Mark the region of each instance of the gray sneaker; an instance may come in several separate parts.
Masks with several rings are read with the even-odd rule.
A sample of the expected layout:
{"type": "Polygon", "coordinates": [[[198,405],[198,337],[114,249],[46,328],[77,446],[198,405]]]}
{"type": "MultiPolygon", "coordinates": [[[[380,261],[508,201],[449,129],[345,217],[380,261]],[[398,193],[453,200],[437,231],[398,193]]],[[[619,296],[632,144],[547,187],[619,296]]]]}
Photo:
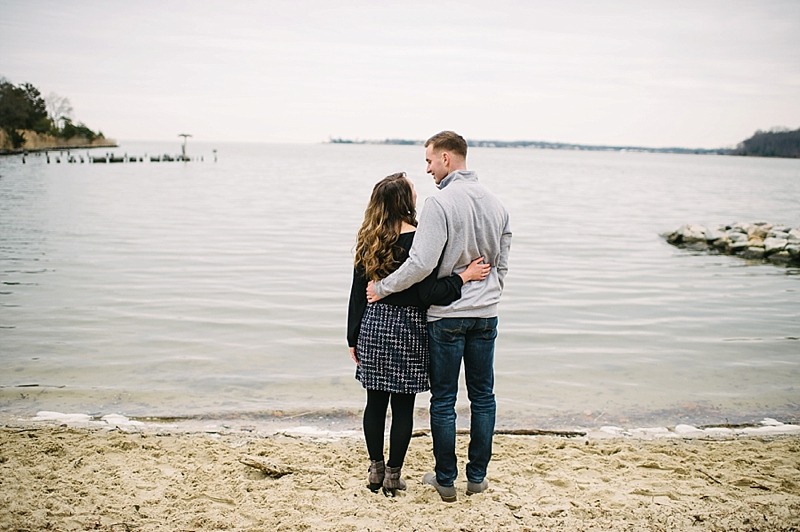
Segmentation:
{"type": "Polygon", "coordinates": [[[423,480],[423,484],[427,484],[433,486],[437,491],[444,502],[455,502],[457,498],[455,487],[452,486],[448,487],[439,485],[434,472],[429,472],[424,475],[423,480]]]}
{"type": "Polygon", "coordinates": [[[467,486],[466,495],[470,496],[471,495],[483,492],[487,489],[489,485],[488,481],[484,478],[480,483],[474,483],[468,481],[467,486]]]}

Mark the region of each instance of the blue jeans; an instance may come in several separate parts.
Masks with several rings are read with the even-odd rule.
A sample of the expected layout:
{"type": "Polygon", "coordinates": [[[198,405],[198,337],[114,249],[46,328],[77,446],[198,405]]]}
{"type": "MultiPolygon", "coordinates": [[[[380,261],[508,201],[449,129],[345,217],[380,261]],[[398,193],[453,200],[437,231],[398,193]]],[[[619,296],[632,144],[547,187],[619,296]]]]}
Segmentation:
{"type": "Polygon", "coordinates": [[[497,318],[447,318],[427,323],[431,358],[431,395],[430,418],[437,482],[443,486],[452,486],[457,478],[456,439],[456,405],[461,364],[463,359],[471,415],[468,457],[469,461],[466,468],[467,480],[476,483],[483,481],[492,453],[492,439],[495,425],[496,405],[493,389],[494,383],[493,361],[495,340],[497,336],[497,318]]]}

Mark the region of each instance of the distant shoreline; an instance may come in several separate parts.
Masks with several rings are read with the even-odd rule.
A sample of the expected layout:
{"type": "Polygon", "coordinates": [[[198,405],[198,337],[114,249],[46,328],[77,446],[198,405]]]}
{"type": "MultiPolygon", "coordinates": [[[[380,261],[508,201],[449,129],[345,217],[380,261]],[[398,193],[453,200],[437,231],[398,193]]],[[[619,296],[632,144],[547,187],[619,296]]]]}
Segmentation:
{"type": "MultiPolygon", "coordinates": [[[[660,148],[653,148],[633,146],[590,145],[540,141],[508,141],[467,139],[469,147],[516,148],[551,149],[581,151],[605,151],[628,152],[660,153],[697,154],[724,155],[732,155],[735,150],[727,148],[717,148],[709,149],[676,147],[660,148]]],[[[328,144],[368,144],[391,145],[424,145],[423,141],[419,140],[399,139],[369,140],[355,140],[339,138],[330,138],[328,144]]]]}
{"type": "MultiPolygon", "coordinates": [[[[800,159],[800,129],[794,131],[778,128],[770,131],[758,131],[751,137],[741,142],[734,148],[697,148],[671,147],[655,148],[635,146],[591,145],[556,142],[520,140],[516,141],[487,140],[467,139],[468,146],[475,147],[523,148],[586,151],[598,151],[711,155],[800,159]]],[[[331,137],[328,142],[332,144],[371,144],[394,145],[422,145],[423,141],[404,139],[367,140],[355,140],[331,137]]]]}

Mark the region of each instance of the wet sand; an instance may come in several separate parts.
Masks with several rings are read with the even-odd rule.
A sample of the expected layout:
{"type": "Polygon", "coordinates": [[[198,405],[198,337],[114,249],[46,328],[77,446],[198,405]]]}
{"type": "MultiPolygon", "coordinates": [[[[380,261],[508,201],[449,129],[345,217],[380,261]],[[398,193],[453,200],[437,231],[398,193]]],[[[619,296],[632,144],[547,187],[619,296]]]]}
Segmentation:
{"type": "Polygon", "coordinates": [[[497,435],[489,474],[490,488],[484,493],[466,497],[463,473],[467,436],[458,436],[462,476],[457,480],[458,501],[444,504],[432,488],[421,484],[421,476],[432,468],[432,442],[426,433],[413,438],[404,469],[409,489],[392,498],[366,490],[367,455],[359,434],[331,437],[303,433],[190,432],[124,427],[31,422],[0,427],[0,530],[207,531],[316,530],[800,530],[800,432],[792,430],[775,433],[718,431],[648,432],[634,436],[613,430],[583,437],[497,435]]]}

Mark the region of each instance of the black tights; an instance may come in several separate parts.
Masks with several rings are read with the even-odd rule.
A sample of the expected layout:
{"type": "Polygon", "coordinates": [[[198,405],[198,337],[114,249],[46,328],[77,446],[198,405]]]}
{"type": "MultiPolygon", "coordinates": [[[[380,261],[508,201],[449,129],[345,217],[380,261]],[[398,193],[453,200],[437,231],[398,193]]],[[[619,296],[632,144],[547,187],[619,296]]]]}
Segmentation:
{"type": "Polygon", "coordinates": [[[371,460],[384,460],[384,436],[387,410],[390,400],[392,417],[390,432],[390,445],[389,460],[386,465],[393,468],[402,466],[410,441],[413,429],[413,422],[415,394],[402,394],[371,390],[367,390],[367,403],[364,411],[363,422],[363,427],[368,453],[371,460]]]}

